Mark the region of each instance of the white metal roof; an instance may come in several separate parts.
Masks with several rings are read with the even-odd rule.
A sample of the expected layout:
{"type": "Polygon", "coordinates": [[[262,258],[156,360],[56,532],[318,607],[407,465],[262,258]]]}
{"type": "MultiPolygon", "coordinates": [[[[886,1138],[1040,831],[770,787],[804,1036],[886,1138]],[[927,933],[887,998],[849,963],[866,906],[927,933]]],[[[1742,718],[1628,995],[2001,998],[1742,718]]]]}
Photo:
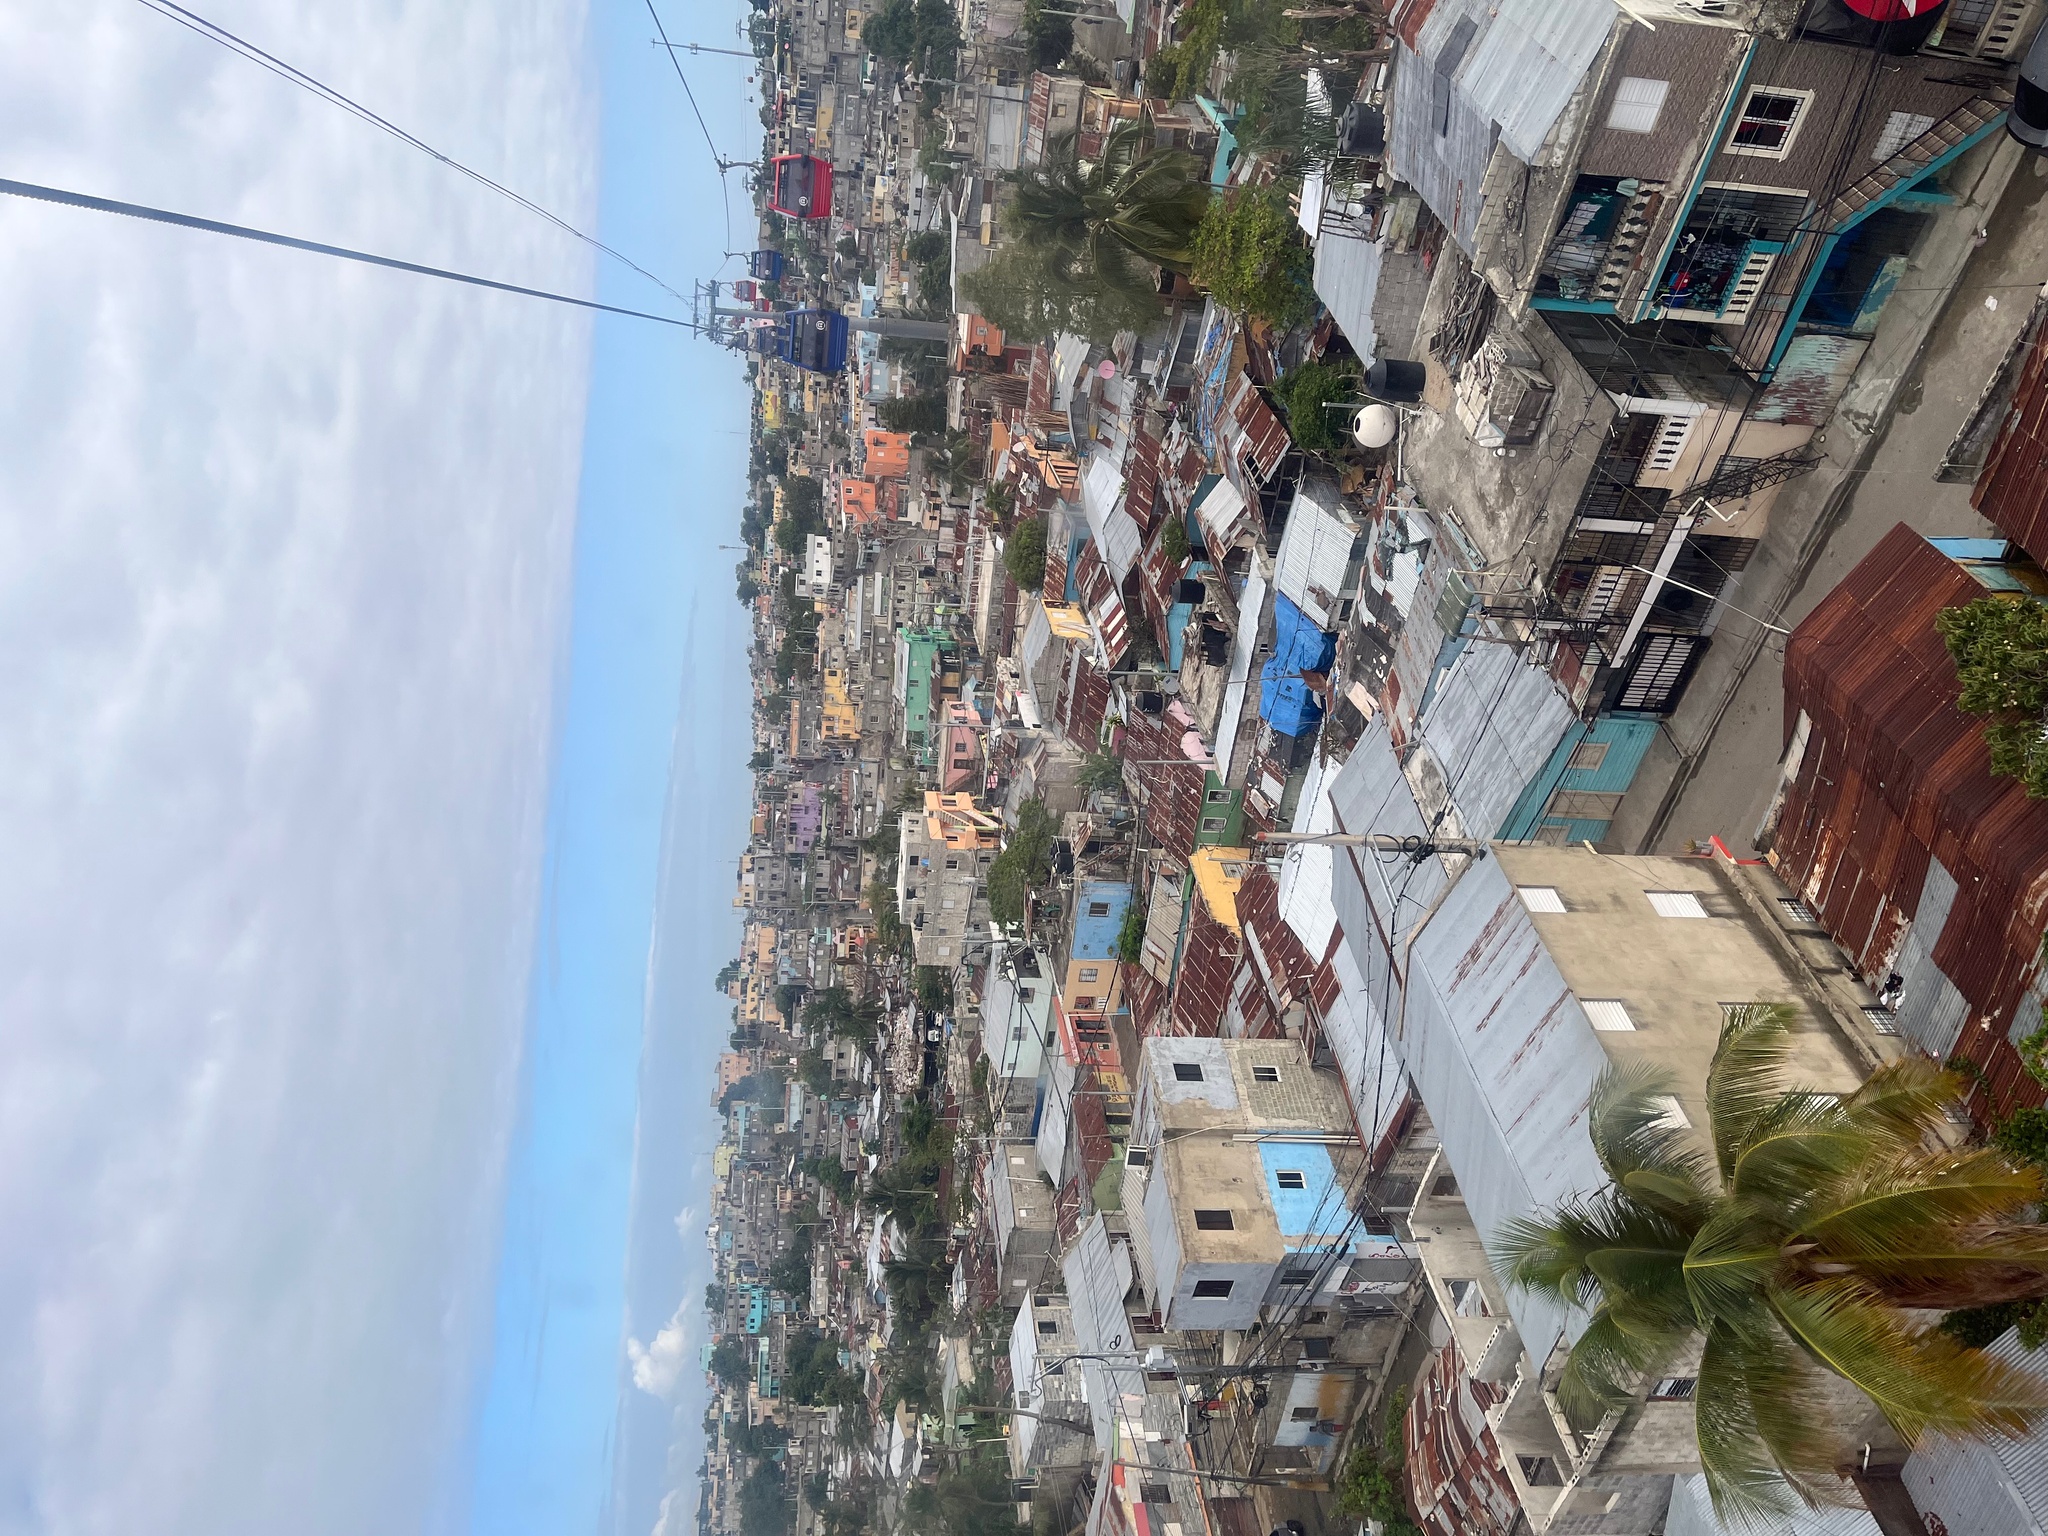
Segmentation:
{"type": "Polygon", "coordinates": [[[1344,588],[1353,553],[1361,533],[1361,521],[1346,502],[1334,479],[1321,473],[1305,476],[1295,493],[1275,558],[1275,584],[1279,592],[1290,600],[1322,630],[1335,629],[1335,605],[1344,588]]]}

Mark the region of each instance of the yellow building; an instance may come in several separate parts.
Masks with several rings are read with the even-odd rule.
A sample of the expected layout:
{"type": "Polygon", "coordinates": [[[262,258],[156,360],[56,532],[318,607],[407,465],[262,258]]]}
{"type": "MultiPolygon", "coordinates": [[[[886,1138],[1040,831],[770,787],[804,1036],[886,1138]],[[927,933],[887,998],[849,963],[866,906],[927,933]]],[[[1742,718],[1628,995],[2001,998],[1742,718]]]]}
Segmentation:
{"type": "Polygon", "coordinates": [[[823,701],[820,726],[821,735],[827,741],[851,741],[859,738],[858,712],[848,693],[846,674],[841,668],[825,668],[822,675],[823,701]]]}
{"type": "Polygon", "coordinates": [[[1191,870],[1200,898],[1212,917],[1234,932],[1242,932],[1236,906],[1236,898],[1252,855],[1247,848],[1210,847],[1197,850],[1191,860],[1191,870]]]}

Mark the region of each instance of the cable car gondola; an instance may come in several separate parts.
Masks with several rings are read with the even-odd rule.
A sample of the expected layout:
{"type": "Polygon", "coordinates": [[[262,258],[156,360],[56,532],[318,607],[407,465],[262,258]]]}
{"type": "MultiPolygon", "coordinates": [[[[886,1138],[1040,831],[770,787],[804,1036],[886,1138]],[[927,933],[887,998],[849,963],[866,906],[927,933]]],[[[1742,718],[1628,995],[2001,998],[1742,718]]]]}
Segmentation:
{"type": "Polygon", "coordinates": [[[768,207],[787,216],[800,219],[821,219],[829,216],[832,211],[833,169],[829,162],[817,156],[792,154],[774,157],[770,162],[771,176],[768,207]]]}
{"type": "Polygon", "coordinates": [[[751,277],[762,281],[780,282],[784,267],[784,256],[780,251],[768,249],[754,251],[747,260],[751,277]]]}
{"type": "Polygon", "coordinates": [[[845,315],[821,309],[789,311],[781,331],[778,353],[782,360],[806,371],[834,374],[844,369],[846,360],[849,326],[845,315]]]}

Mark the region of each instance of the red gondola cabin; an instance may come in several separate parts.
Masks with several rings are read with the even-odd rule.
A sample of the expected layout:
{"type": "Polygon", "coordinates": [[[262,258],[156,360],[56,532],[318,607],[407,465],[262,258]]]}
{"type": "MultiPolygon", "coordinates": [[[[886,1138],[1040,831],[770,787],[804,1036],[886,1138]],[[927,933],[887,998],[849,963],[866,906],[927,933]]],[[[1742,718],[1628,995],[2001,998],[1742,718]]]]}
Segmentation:
{"type": "Polygon", "coordinates": [[[828,218],[832,210],[833,170],[829,162],[817,156],[803,155],[785,155],[772,158],[769,208],[787,216],[800,219],[828,218]]]}

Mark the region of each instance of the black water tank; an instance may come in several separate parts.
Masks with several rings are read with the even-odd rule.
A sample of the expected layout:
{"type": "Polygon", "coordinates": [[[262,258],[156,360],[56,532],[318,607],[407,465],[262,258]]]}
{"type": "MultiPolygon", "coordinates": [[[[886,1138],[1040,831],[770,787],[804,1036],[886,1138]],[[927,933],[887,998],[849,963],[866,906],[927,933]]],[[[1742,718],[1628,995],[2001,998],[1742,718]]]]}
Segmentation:
{"type": "Polygon", "coordinates": [[[1385,119],[1382,111],[1363,102],[1354,101],[1345,109],[1338,122],[1337,135],[1337,153],[1346,156],[1378,157],[1385,145],[1385,119]]]}
{"type": "Polygon", "coordinates": [[[1426,367],[1419,362],[1382,358],[1373,363],[1366,376],[1366,393],[1377,399],[1400,403],[1412,403],[1420,400],[1426,379],[1426,367]]]}

